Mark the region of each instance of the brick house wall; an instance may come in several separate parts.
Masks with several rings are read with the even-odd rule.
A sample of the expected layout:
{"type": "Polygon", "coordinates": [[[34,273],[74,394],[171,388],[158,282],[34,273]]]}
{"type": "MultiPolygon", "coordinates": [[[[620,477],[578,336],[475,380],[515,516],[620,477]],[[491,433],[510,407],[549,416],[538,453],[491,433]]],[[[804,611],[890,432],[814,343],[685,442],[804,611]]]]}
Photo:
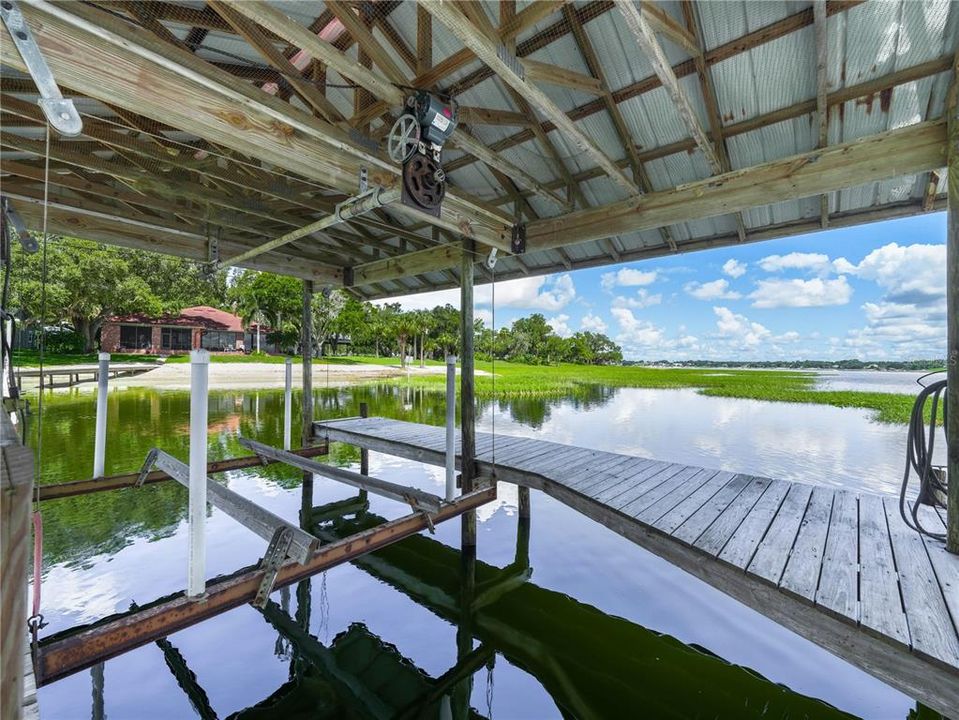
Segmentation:
{"type": "Polygon", "coordinates": [[[105,352],[118,352],[120,341],[120,325],[112,323],[104,323],[101,328],[101,337],[100,342],[101,350],[105,352]]]}

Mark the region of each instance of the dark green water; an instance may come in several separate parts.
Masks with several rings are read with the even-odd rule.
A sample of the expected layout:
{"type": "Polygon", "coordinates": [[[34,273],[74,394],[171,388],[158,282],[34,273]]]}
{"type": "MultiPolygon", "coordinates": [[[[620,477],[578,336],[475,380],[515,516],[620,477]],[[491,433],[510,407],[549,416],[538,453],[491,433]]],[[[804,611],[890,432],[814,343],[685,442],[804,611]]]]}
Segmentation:
{"type": "MultiPolygon", "coordinates": [[[[515,487],[501,485],[498,501],[478,512],[478,601],[471,616],[463,611],[458,520],[438,526],[436,535],[416,536],[276,594],[264,612],[245,606],[105,663],[102,676],[86,670],[40,690],[44,718],[310,718],[447,717],[534,718],[558,717],[749,718],[917,717],[916,703],[549,498],[533,493],[531,521],[518,520],[515,487]]],[[[44,609],[47,636],[180,590],[186,579],[186,492],[171,482],[44,503],[44,609]]],[[[669,433],[668,417],[693,412],[717,434],[731,413],[751,413],[762,404],[766,424],[787,420],[804,431],[794,407],[701,397],[681,391],[621,391],[598,387],[573,398],[482,405],[479,426],[513,434],[549,434],[553,439],[626,452],[660,453],[660,432],[669,433]],[[640,419],[649,416],[667,424],[656,428],[640,419]]],[[[189,397],[185,394],[134,390],[110,393],[107,474],[136,470],[154,445],[187,459],[189,397]]],[[[60,482],[90,476],[96,402],[89,392],[46,397],[43,414],[43,482],[60,482]]],[[[282,393],[246,391],[210,395],[210,459],[242,455],[238,434],[278,445],[282,437],[282,393]]],[[[317,391],[316,417],[355,416],[360,402],[368,402],[372,414],[440,424],[446,415],[442,397],[393,386],[317,391]]],[[[821,409],[825,461],[834,465],[836,427],[860,440],[840,455],[851,478],[869,453],[878,476],[896,455],[875,449],[893,444],[894,430],[873,427],[861,412],[821,409]]],[[[348,503],[348,515],[323,507],[356,498],[353,489],[317,478],[314,490],[314,531],[329,539],[405,513],[396,503],[371,497],[368,507],[348,503]]],[[[716,467],[720,456],[748,471],[801,477],[800,462],[728,433],[725,447],[706,447],[690,423],[684,456],[662,458],[716,467]]],[[[226,474],[229,486],[289,519],[300,512],[300,472],[272,465],[226,474]]],[[[208,517],[208,577],[257,562],[266,543],[214,509],[208,517]]],[[[372,474],[440,493],[443,471],[373,453],[372,474]]],[[[359,461],[355,448],[334,445],[334,462],[349,466],[359,461]]],[[[30,429],[35,445],[38,422],[34,416],[30,429]]]]}

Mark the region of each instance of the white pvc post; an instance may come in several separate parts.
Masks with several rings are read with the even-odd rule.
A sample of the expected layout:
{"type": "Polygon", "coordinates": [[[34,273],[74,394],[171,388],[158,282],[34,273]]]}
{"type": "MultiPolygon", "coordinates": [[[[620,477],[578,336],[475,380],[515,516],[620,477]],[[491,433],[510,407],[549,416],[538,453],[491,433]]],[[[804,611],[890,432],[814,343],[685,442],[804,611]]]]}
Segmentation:
{"type": "Polygon", "coordinates": [[[285,383],[284,406],[284,450],[290,451],[291,447],[292,407],[292,358],[288,356],[285,360],[285,383]]]}
{"type": "Polygon", "coordinates": [[[94,462],[93,477],[97,478],[105,476],[105,452],[108,406],[107,407],[110,354],[102,351],[98,356],[99,365],[98,376],[97,407],[96,412],[94,462]]]}
{"type": "Polygon", "coordinates": [[[455,483],[455,418],[456,398],[455,393],[456,357],[450,354],[446,359],[447,368],[446,383],[446,501],[454,500],[456,490],[455,483]]]}
{"type": "Polygon", "coordinates": [[[190,443],[189,450],[189,491],[188,524],[189,538],[188,586],[188,597],[199,597],[205,595],[205,528],[207,481],[208,374],[209,352],[203,349],[191,351],[190,443]]]}

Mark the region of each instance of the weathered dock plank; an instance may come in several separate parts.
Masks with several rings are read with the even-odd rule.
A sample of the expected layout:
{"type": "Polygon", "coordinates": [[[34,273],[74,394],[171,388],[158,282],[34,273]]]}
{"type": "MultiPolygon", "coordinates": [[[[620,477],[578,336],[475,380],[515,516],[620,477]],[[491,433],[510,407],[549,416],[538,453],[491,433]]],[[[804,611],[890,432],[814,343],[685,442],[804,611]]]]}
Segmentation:
{"type": "MultiPolygon", "coordinates": [[[[959,718],[959,556],[947,553],[941,541],[919,536],[903,524],[895,498],[746,475],[569,446],[537,438],[498,437],[497,478],[541,490],[816,643],[946,715],[959,718]]],[[[400,422],[359,420],[315,424],[319,435],[438,466],[444,463],[443,429],[400,422]]],[[[942,532],[944,523],[935,510],[923,507],[921,517],[930,530],[942,532]]],[[[492,447],[492,437],[482,433],[476,438],[480,447],[492,447]]],[[[482,472],[491,470],[489,453],[478,457],[482,472]]]]}
{"type": "Polygon", "coordinates": [[[813,488],[806,485],[792,484],[784,501],[772,522],[762,543],[756,548],[753,556],[747,567],[748,571],[774,584],[778,584],[781,578],[811,497],[813,488]]]}
{"type": "Polygon", "coordinates": [[[899,592],[897,573],[882,499],[878,496],[862,495],[859,501],[859,544],[860,570],[859,587],[861,610],[860,624],[881,634],[905,643],[909,644],[909,631],[899,592]]]}

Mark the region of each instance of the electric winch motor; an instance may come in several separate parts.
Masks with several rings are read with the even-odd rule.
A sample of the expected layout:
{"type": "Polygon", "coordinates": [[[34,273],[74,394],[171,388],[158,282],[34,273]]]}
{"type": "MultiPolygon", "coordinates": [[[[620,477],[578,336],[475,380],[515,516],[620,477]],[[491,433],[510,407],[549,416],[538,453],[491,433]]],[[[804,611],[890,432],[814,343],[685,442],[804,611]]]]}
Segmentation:
{"type": "Polygon", "coordinates": [[[407,111],[396,120],[388,137],[388,152],[393,161],[403,164],[401,200],[404,204],[427,212],[438,217],[446,190],[446,176],[442,168],[441,157],[443,146],[455,130],[457,123],[457,105],[451,100],[443,100],[438,96],[425,91],[419,91],[407,99],[407,111]]]}

